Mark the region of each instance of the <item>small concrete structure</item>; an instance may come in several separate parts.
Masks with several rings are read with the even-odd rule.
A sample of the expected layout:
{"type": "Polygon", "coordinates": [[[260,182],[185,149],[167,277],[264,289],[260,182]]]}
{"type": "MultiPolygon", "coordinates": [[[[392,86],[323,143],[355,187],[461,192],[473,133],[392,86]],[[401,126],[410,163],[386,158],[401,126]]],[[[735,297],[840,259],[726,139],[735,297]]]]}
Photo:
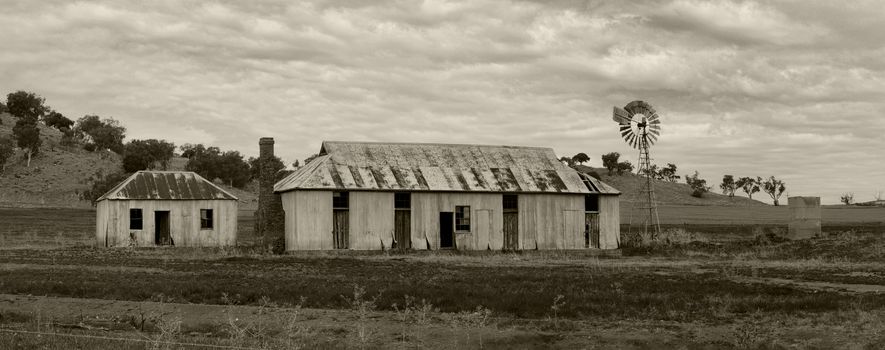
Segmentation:
{"type": "Polygon", "coordinates": [[[821,214],[820,197],[789,197],[788,201],[791,215],[789,225],[788,238],[793,239],[807,239],[821,235],[821,214]]]}

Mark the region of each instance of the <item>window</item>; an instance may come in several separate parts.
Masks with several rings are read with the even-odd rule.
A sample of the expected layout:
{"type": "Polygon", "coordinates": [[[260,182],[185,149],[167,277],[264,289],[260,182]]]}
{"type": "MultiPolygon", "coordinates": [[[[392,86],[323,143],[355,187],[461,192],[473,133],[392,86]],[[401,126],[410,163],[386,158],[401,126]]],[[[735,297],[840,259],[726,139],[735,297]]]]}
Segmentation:
{"type": "Polygon", "coordinates": [[[142,209],[129,209],[130,223],[130,230],[143,230],[143,222],[142,209]]]}
{"type": "Polygon", "coordinates": [[[599,198],[597,194],[587,194],[589,195],[585,195],[585,211],[592,212],[598,212],[599,210],[599,198]]]}
{"type": "Polygon", "coordinates": [[[394,205],[395,209],[411,209],[410,197],[410,193],[394,193],[394,205]]]}
{"type": "Polygon", "coordinates": [[[470,232],[470,206],[455,206],[455,232],[470,232]]]}
{"type": "Polygon", "coordinates": [[[333,192],[333,209],[349,209],[349,192],[333,192]]]}
{"type": "Polygon", "coordinates": [[[518,199],[517,195],[505,195],[507,194],[503,195],[503,200],[502,204],[503,206],[503,210],[508,211],[514,211],[518,210],[518,199]]]}
{"type": "Polygon", "coordinates": [[[213,229],[213,209],[200,209],[200,225],[201,229],[213,229]]]}

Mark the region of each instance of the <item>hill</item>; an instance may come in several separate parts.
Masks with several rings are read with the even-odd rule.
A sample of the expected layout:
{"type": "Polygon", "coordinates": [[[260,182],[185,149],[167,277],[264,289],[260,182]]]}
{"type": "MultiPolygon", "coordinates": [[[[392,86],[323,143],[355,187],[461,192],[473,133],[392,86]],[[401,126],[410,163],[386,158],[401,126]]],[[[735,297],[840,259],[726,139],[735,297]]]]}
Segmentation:
{"type": "MultiPolygon", "coordinates": [[[[686,183],[675,183],[653,179],[656,198],[659,204],[666,205],[725,206],[769,206],[766,203],[740,196],[730,197],[716,193],[708,192],[701,198],[697,198],[690,195],[692,191],[686,183]]],[[[609,175],[607,170],[603,168],[594,168],[581,165],[575,167],[578,171],[587,172],[594,171],[600,175],[600,180],[616,188],[622,192],[621,203],[629,203],[635,201],[638,195],[639,176],[635,174],[609,175]]],[[[708,178],[708,185],[714,186],[714,190],[718,190],[717,181],[708,178]]],[[[760,192],[755,195],[766,195],[760,192]]]]}
{"type": "MultiPolygon", "coordinates": [[[[93,181],[106,174],[122,171],[122,157],[111,151],[88,152],[77,146],[65,146],[61,144],[62,133],[55,129],[38,124],[43,143],[39,155],[33,158],[29,167],[22,151],[18,150],[7,162],[5,170],[0,173],[0,207],[46,207],[69,208],[88,208],[92,205],[87,201],[80,200],[80,193],[90,188],[93,181]]],[[[240,208],[245,210],[257,208],[257,185],[251,184],[244,189],[238,189],[219,184],[240,199],[240,208]]],[[[16,119],[9,114],[1,113],[0,136],[11,136],[16,119]]],[[[178,157],[171,162],[171,170],[184,170],[187,159],[178,157]]]]}

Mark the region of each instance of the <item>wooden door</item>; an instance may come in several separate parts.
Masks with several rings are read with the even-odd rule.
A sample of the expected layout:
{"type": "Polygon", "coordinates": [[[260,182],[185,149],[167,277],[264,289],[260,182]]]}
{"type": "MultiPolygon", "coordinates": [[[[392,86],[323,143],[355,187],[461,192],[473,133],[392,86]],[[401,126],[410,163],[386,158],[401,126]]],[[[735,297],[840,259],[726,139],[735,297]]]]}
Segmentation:
{"type": "Polygon", "coordinates": [[[169,215],[169,211],[155,211],[154,215],[155,221],[155,244],[160,245],[174,245],[171,235],[170,222],[169,215]]]}
{"type": "Polygon", "coordinates": [[[411,223],[410,216],[410,210],[395,210],[395,230],[394,234],[395,238],[396,248],[402,250],[411,249],[411,238],[410,227],[411,223]]]}
{"type": "Polygon", "coordinates": [[[598,213],[585,213],[585,230],[584,235],[586,248],[600,248],[599,235],[599,220],[598,213]]]}
{"type": "Polygon", "coordinates": [[[454,248],[454,232],[453,228],[454,224],[454,219],[453,212],[440,212],[440,249],[454,248]]]}
{"type": "Polygon", "coordinates": [[[333,210],[333,245],[335,249],[348,249],[349,223],[349,210],[333,210]]]}
{"type": "Polygon", "coordinates": [[[518,233],[518,211],[513,211],[509,212],[505,211],[503,214],[503,234],[504,244],[503,246],[504,250],[519,250],[518,233]]]}

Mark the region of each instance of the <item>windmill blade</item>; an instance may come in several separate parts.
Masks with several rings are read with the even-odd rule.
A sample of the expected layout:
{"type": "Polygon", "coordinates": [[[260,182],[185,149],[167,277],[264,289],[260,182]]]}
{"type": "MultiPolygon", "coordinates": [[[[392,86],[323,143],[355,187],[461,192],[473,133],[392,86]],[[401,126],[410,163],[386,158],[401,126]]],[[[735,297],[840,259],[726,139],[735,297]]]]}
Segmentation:
{"type": "Polygon", "coordinates": [[[660,122],[659,120],[659,116],[655,113],[650,114],[652,115],[648,115],[648,120],[651,122],[660,122]]]}
{"type": "Polygon", "coordinates": [[[620,124],[629,124],[631,121],[631,116],[629,112],[625,110],[615,106],[614,108],[613,106],[613,117],[612,119],[620,124]]]}
{"type": "Polygon", "coordinates": [[[624,127],[622,127],[620,131],[621,136],[624,137],[629,133],[632,133],[632,129],[628,126],[624,127]]]}

